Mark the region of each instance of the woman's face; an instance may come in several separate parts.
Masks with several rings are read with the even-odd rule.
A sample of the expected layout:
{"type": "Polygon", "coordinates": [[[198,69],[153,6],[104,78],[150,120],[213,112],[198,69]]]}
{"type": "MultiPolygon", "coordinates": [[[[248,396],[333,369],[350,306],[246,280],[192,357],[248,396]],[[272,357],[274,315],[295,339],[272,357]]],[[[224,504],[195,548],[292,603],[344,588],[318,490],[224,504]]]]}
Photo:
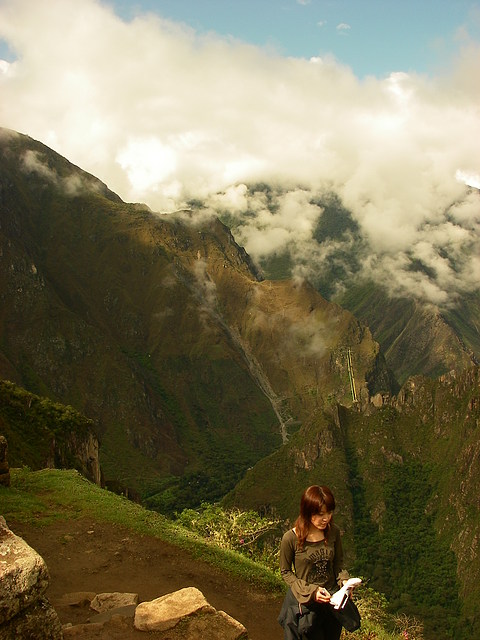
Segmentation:
{"type": "Polygon", "coordinates": [[[314,515],[313,515],[311,519],[311,524],[316,528],[322,530],[326,529],[332,517],[333,513],[332,511],[328,511],[324,505],[319,513],[314,515]]]}

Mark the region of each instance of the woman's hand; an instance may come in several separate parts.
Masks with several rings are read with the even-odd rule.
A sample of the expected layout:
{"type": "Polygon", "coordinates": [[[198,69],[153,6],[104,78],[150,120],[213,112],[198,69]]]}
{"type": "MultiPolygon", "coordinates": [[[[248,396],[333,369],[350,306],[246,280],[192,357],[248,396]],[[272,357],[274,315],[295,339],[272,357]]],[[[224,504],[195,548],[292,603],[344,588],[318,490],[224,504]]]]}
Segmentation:
{"type": "Polygon", "coordinates": [[[331,597],[329,592],[324,588],[322,587],[318,587],[315,593],[315,601],[320,602],[327,603],[329,602],[331,597]]]}

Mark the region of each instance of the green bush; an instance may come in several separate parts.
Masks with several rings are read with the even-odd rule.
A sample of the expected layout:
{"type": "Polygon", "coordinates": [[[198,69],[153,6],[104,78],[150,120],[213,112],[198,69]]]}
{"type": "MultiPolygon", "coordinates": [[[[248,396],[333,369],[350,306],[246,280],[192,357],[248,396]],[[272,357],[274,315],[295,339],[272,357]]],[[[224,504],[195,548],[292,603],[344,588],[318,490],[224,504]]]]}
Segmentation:
{"type": "Polygon", "coordinates": [[[215,544],[222,549],[230,549],[249,556],[256,561],[266,565],[276,571],[278,567],[278,558],[279,540],[275,535],[281,522],[278,518],[261,516],[256,511],[242,511],[236,508],[225,509],[217,504],[202,503],[199,509],[185,509],[177,517],[177,522],[183,526],[215,544]]]}

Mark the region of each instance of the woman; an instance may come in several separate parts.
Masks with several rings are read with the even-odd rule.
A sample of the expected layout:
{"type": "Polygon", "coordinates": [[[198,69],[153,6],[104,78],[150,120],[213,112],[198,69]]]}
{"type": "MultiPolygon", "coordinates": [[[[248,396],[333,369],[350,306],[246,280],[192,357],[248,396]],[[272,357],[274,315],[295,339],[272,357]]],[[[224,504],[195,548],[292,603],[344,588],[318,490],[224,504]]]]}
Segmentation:
{"type": "Polygon", "coordinates": [[[339,528],[332,521],[335,502],[334,496],[328,487],[314,485],[307,488],[302,495],[299,514],[294,527],[285,533],[282,539],[280,550],[280,566],[282,577],[289,586],[278,621],[284,627],[284,640],[295,640],[307,637],[316,640],[339,640],[341,634],[342,626],[332,614],[332,607],[329,603],[331,594],[338,590],[349,576],[343,569],[343,552],[339,528]]]}

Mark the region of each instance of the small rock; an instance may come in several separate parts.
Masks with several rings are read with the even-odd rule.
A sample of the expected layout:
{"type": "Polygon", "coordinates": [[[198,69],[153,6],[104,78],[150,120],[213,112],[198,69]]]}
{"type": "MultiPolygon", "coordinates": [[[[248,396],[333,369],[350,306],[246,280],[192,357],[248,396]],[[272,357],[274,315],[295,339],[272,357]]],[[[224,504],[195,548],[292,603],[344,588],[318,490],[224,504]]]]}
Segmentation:
{"type": "Polygon", "coordinates": [[[112,593],[107,593],[97,594],[90,604],[90,608],[99,613],[103,613],[112,609],[132,605],[137,605],[139,600],[138,594],[134,593],[125,593],[116,592],[112,593]]]}

